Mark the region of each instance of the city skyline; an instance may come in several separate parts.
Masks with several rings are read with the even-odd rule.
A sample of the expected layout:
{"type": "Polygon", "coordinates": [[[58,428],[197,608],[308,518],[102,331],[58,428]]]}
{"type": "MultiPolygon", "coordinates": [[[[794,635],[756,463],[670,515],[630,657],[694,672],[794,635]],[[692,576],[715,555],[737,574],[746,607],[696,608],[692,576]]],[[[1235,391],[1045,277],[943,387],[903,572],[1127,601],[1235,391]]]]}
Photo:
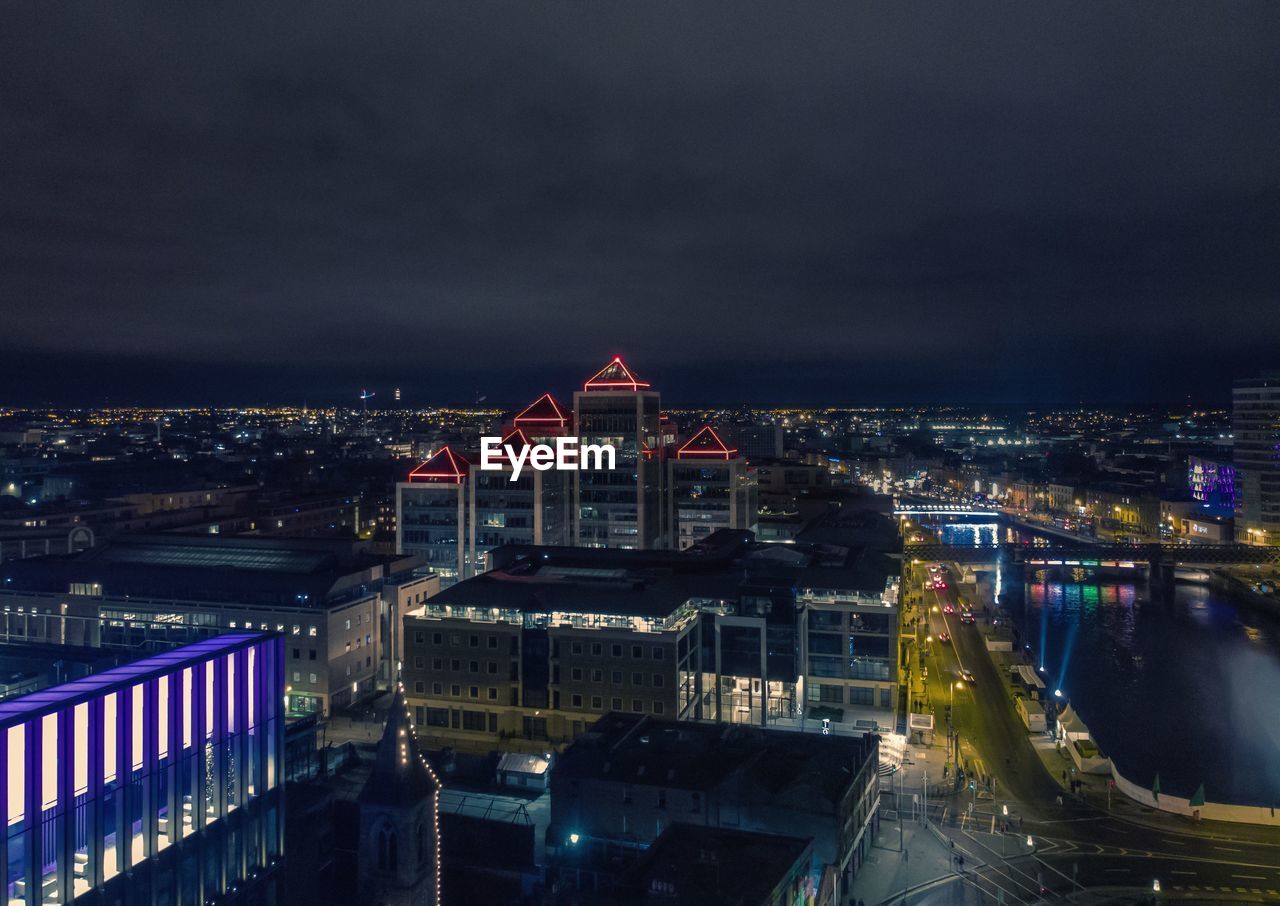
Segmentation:
{"type": "Polygon", "coordinates": [[[542,3],[15,3],[0,19],[0,761],[0,888],[7,906],[893,906],[1280,901],[1280,4],[1104,3],[542,3]]]}

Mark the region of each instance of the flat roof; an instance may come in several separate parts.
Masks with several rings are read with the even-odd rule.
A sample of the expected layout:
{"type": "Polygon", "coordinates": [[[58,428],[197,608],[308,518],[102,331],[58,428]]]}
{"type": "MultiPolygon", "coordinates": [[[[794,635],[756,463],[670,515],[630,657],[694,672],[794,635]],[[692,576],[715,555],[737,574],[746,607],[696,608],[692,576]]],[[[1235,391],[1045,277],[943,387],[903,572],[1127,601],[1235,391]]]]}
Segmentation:
{"type": "Polygon", "coordinates": [[[124,536],[78,553],[9,560],[0,565],[5,590],[13,592],[47,592],[65,594],[71,584],[97,584],[107,598],[126,598],[321,607],[331,600],[345,599],[367,581],[379,581],[412,557],[369,554],[354,542],[313,539],[235,538],[202,535],[124,536]]]}
{"type": "Polygon", "coordinates": [[[812,840],[806,837],[797,837],[739,829],[696,825],[676,822],[670,825],[622,877],[621,884],[639,903],[648,902],[655,885],[663,885],[671,891],[669,902],[683,906],[714,906],[773,902],[773,894],[795,872],[807,873],[812,840]]]}
{"type": "Polygon", "coordinates": [[[154,655],[78,679],[21,696],[0,703],[0,727],[8,727],[85,702],[93,699],[216,657],[246,648],[253,644],[275,637],[276,633],[260,632],[230,632],[154,655]]]}
{"type": "Polygon", "coordinates": [[[772,795],[804,789],[838,804],[852,779],[875,750],[876,736],[827,736],[783,730],[772,730],[744,724],[714,724],[660,719],[613,711],[598,720],[558,757],[552,769],[553,778],[588,778],[628,784],[694,790],[711,790],[736,773],[753,789],[772,795]]]}

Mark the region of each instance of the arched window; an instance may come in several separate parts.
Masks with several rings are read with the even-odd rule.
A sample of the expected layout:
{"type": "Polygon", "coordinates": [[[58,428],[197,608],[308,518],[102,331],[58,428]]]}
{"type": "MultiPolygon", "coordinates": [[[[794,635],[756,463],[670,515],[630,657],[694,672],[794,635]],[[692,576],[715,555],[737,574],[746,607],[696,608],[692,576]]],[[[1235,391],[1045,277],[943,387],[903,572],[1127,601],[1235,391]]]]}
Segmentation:
{"type": "Polygon", "coordinates": [[[397,855],[397,835],[392,831],[389,835],[388,854],[388,871],[393,872],[397,871],[398,856],[397,855]]]}
{"type": "Polygon", "coordinates": [[[386,829],[384,828],[377,833],[377,862],[379,870],[386,870],[387,866],[388,846],[388,835],[386,829]]]}

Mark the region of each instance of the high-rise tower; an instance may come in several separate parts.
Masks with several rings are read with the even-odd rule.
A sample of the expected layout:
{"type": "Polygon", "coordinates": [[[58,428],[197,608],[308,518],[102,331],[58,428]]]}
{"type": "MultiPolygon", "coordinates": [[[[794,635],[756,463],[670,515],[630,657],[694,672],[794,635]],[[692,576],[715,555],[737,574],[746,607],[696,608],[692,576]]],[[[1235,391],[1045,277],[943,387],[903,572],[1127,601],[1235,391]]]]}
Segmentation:
{"type": "Polygon", "coordinates": [[[581,444],[612,444],[616,451],[616,466],[613,470],[576,471],[573,480],[574,543],[581,546],[650,549],[664,547],[661,510],[662,464],[660,397],[616,356],[574,393],[574,421],[581,444]]]}
{"type": "Polygon", "coordinates": [[[1232,428],[1237,489],[1235,501],[1235,535],[1237,541],[1251,544],[1280,545],[1280,372],[1268,372],[1258,377],[1236,381],[1233,390],[1233,411],[1232,428]]]}

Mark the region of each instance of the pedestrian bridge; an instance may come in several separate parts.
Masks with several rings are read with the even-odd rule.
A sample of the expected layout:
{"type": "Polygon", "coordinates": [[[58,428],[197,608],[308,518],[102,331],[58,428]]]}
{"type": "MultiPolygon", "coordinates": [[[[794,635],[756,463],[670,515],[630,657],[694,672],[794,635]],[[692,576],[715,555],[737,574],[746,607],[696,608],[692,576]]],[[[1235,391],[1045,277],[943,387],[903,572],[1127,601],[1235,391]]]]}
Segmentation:
{"type": "Polygon", "coordinates": [[[981,507],[959,504],[904,504],[897,505],[893,511],[895,516],[973,516],[996,517],[1002,515],[1001,510],[990,507],[981,507]]]}
{"type": "Polygon", "coordinates": [[[1033,566],[1135,567],[1153,565],[1169,567],[1208,567],[1251,564],[1280,565],[1280,548],[1229,544],[1217,545],[1191,545],[1065,542],[1047,546],[1024,544],[989,544],[973,545],[909,544],[904,547],[904,556],[911,560],[953,562],[963,564],[993,564],[1002,559],[1015,564],[1033,566]]]}

